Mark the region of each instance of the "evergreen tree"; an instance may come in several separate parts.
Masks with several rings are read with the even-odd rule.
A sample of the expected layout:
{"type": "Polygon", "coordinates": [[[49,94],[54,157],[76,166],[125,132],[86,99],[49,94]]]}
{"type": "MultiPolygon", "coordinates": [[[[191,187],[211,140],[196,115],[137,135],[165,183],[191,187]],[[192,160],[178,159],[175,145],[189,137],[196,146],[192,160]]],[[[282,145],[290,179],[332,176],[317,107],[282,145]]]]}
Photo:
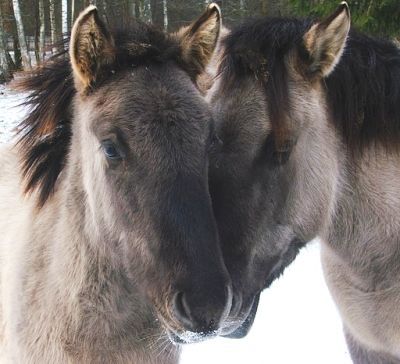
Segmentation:
{"type": "MultiPolygon", "coordinates": [[[[358,0],[356,1],[349,1],[349,3],[353,25],[360,30],[372,34],[393,37],[400,37],[400,0],[358,0]]],[[[294,14],[316,17],[323,17],[335,10],[338,5],[338,1],[334,0],[290,0],[291,9],[294,14]]]]}

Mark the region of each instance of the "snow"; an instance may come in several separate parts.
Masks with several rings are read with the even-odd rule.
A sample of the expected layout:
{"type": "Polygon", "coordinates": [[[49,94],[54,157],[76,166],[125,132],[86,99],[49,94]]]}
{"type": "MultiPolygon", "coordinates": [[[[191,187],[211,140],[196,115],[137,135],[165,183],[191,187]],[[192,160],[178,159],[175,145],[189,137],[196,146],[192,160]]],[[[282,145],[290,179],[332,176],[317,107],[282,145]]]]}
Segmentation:
{"type": "MultiPolygon", "coordinates": [[[[197,344],[193,344],[184,346],[181,364],[225,363],[234,364],[262,364],[266,363],[279,364],[351,364],[342,332],[341,321],[324,282],[319,257],[319,243],[316,241],[309,244],[299,255],[293,264],[289,267],[281,278],[262,294],[258,312],[253,328],[246,338],[238,340],[219,338],[197,344]]],[[[0,144],[9,141],[12,136],[12,130],[27,111],[17,106],[24,100],[24,96],[0,85],[0,144]]]]}
{"type": "Polygon", "coordinates": [[[237,340],[219,338],[199,344],[195,344],[185,347],[182,359],[182,364],[218,363],[241,364],[245,363],[252,364],[351,364],[351,360],[349,356],[342,331],[341,321],[324,281],[319,256],[320,249],[318,241],[314,241],[307,246],[287,269],[282,277],[273,283],[269,289],[263,292],[255,322],[252,329],[246,338],[237,340]]]}
{"type": "Polygon", "coordinates": [[[22,119],[26,113],[26,110],[19,105],[24,101],[25,95],[17,92],[5,87],[4,85],[0,85],[0,143],[6,142],[11,140],[14,134],[14,130],[13,130],[22,119]]]}

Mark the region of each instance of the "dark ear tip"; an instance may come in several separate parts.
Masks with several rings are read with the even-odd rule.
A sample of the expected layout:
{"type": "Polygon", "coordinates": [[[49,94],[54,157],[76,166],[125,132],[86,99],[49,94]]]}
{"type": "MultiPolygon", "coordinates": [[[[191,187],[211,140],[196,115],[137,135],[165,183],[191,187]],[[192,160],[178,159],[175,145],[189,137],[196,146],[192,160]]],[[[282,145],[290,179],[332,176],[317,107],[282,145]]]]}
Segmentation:
{"type": "Polygon", "coordinates": [[[337,13],[342,13],[340,12],[346,11],[347,15],[350,16],[350,11],[348,3],[346,1],[342,1],[339,6],[337,10],[337,13]]]}
{"type": "Polygon", "coordinates": [[[98,18],[98,12],[97,7],[93,5],[90,5],[87,7],[81,12],[80,13],[74,23],[74,27],[75,29],[85,22],[92,16],[93,16],[96,18],[98,18]]]}
{"type": "Polygon", "coordinates": [[[89,5],[89,6],[85,8],[82,12],[83,17],[84,16],[88,16],[90,15],[98,12],[97,7],[94,5],[89,5]]]}
{"type": "Polygon", "coordinates": [[[97,7],[94,5],[90,5],[84,9],[83,12],[84,13],[88,14],[95,11],[97,12],[97,7]]]}
{"type": "Polygon", "coordinates": [[[346,1],[343,1],[338,7],[333,14],[332,14],[320,22],[320,27],[325,28],[336,18],[344,13],[345,13],[348,20],[350,21],[350,12],[349,7],[346,1]]]}
{"type": "Polygon", "coordinates": [[[211,3],[207,6],[207,10],[210,14],[215,13],[217,14],[218,18],[221,18],[221,10],[218,4],[216,3],[211,3]]]}

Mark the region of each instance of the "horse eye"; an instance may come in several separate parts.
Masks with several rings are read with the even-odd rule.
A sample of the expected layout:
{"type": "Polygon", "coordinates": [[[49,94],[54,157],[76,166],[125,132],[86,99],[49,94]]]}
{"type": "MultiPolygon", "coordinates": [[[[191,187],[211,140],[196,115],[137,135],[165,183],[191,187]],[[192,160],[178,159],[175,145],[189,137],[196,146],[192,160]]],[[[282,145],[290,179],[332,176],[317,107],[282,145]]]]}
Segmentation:
{"type": "Polygon", "coordinates": [[[285,150],[287,151],[283,151],[275,152],[273,157],[276,165],[283,165],[287,163],[289,159],[291,153],[290,150],[285,150]]]}
{"type": "Polygon", "coordinates": [[[287,163],[290,157],[295,141],[291,140],[287,140],[280,143],[279,147],[277,148],[273,134],[270,134],[267,138],[263,148],[263,153],[266,157],[269,164],[273,167],[282,166],[287,163]]]}
{"type": "Polygon", "coordinates": [[[286,140],[280,145],[279,149],[275,151],[274,155],[275,161],[277,165],[283,165],[287,163],[291,154],[294,145],[294,141],[292,140],[286,140]]]}
{"type": "Polygon", "coordinates": [[[123,158],[112,141],[108,140],[104,140],[106,141],[102,141],[101,145],[104,153],[108,159],[113,160],[118,160],[123,158]]]}

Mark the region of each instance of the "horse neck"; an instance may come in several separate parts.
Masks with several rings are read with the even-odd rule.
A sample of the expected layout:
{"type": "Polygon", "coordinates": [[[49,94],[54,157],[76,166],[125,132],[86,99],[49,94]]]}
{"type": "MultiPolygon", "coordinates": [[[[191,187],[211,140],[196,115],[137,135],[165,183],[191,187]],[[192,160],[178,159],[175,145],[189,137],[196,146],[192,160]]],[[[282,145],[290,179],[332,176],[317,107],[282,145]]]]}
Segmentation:
{"type": "Polygon", "coordinates": [[[368,289],[374,288],[378,289],[398,283],[400,272],[398,265],[400,254],[399,238],[400,234],[400,224],[398,218],[400,211],[400,183],[398,177],[398,168],[400,160],[400,156],[381,147],[375,145],[367,150],[361,155],[356,156],[349,152],[342,160],[342,174],[336,201],[336,208],[330,223],[322,236],[324,242],[333,255],[349,269],[349,273],[359,286],[368,289]]]}

